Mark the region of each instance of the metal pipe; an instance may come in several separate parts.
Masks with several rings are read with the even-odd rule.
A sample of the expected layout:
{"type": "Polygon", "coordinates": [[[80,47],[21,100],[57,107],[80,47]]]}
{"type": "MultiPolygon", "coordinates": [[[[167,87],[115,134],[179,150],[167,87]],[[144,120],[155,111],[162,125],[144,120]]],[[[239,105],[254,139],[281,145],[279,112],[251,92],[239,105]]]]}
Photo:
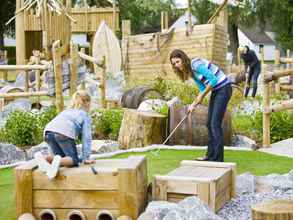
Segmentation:
{"type": "Polygon", "coordinates": [[[102,210],[98,212],[96,218],[96,220],[115,220],[115,218],[112,213],[108,210],[102,210]]]}
{"type": "Polygon", "coordinates": [[[54,211],[50,209],[46,209],[42,210],[39,214],[39,219],[42,220],[57,220],[56,215],[54,211]]]}
{"type": "Polygon", "coordinates": [[[71,211],[68,215],[68,220],[86,220],[86,219],[85,215],[80,211],[78,210],[75,210],[71,211]]]}

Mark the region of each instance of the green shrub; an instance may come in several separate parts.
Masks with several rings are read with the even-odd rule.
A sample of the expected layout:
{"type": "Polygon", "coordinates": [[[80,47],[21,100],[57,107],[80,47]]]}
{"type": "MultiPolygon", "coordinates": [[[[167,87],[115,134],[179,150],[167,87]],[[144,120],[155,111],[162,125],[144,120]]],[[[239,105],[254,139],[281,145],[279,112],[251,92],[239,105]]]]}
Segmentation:
{"type": "MultiPolygon", "coordinates": [[[[235,115],[232,120],[234,133],[244,135],[249,137],[260,143],[262,142],[263,130],[263,115],[261,111],[257,111],[254,115],[248,116],[250,115],[235,115]]],[[[282,111],[284,112],[275,112],[270,114],[270,140],[272,143],[276,142],[293,137],[292,130],[293,132],[293,123],[291,123],[293,120],[293,112],[282,111]]]]}
{"type": "Polygon", "coordinates": [[[118,138],[119,132],[120,129],[123,116],[123,110],[119,109],[99,109],[91,113],[93,124],[93,131],[94,135],[93,136],[97,138],[109,138],[115,140],[119,139],[118,138]]]}
{"type": "MultiPolygon", "coordinates": [[[[274,112],[270,114],[270,139],[272,143],[276,142],[293,137],[293,132],[292,134],[293,129],[293,125],[292,121],[293,121],[293,112],[283,111],[281,112],[274,112]]],[[[255,114],[254,121],[254,126],[256,130],[257,134],[257,135],[262,136],[263,124],[263,116],[262,112],[258,112],[255,114]]]]}
{"type": "Polygon", "coordinates": [[[29,146],[35,145],[39,143],[41,141],[40,136],[41,138],[41,133],[39,125],[37,120],[37,116],[29,112],[19,111],[15,111],[10,114],[8,119],[7,120],[4,128],[5,130],[5,138],[8,142],[13,144],[23,149],[28,147],[29,146]]]}
{"type": "Polygon", "coordinates": [[[157,78],[154,82],[154,83],[153,87],[162,93],[165,99],[169,100],[176,96],[185,104],[189,104],[193,102],[198,93],[198,88],[192,83],[185,83],[178,80],[165,80],[161,78],[157,78]]]}

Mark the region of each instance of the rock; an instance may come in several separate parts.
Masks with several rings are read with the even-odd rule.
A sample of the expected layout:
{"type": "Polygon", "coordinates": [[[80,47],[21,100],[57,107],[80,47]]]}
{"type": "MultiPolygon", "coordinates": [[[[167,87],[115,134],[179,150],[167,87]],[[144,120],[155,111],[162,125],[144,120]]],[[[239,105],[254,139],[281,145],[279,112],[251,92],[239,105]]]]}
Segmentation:
{"type": "Polygon", "coordinates": [[[92,143],[92,153],[95,154],[107,153],[119,150],[119,143],[117,141],[107,140],[93,140],[92,143]]]}
{"type": "Polygon", "coordinates": [[[156,113],[160,111],[160,110],[165,104],[167,107],[167,102],[163,100],[157,99],[150,99],[143,101],[139,106],[137,110],[141,111],[150,112],[156,113]]]}
{"type": "Polygon", "coordinates": [[[25,159],[25,154],[22,150],[18,148],[14,145],[10,144],[5,144],[1,143],[0,146],[0,165],[7,165],[22,161],[26,160],[25,159]]]}
{"type": "Polygon", "coordinates": [[[253,140],[245,136],[241,135],[235,135],[234,137],[233,135],[232,142],[232,146],[236,147],[240,147],[253,149],[253,150],[257,148],[256,142],[253,140]]]}
{"type": "Polygon", "coordinates": [[[236,179],[236,191],[237,195],[239,195],[253,193],[255,192],[255,176],[248,172],[242,174],[237,176],[236,179]]]}
{"type": "Polygon", "coordinates": [[[0,112],[0,116],[1,120],[0,123],[0,127],[2,127],[4,126],[7,119],[10,113],[11,113],[17,110],[24,111],[30,111],[31,109],[32,102],[28,99],[24,99],[20,98],[22,99],[17,99],[13,101],[12,101],[6,105],[4,107],[2,112],[0,112]]]}
{"type": "Polygon", "coordinates": [[[164,220],[179,220],[184,219],[189,220],[187,219],[207,220],[220,220],[222,219],[212,212],[210,209],[207,204],[206,204],[197,197],[195,196],[191,196],[193,197],[188,197],[178,203],[178,207],[177,207],[173,209],[169,212],[167,214],[163,219],[164,220]]]}
{"type": "Polygon", "coordinates": [[[167,104],[169,107],[175,105],[182,105],[183,104],[181,100],[177,97],[172,98],[171,100],[167,101],[167,104]]]}
{"type": "Polygon", "coordinates": [[[139,216],[138,220],[161,220],[166,216],[168,212],[172,210],[178,206],[177,204],[165,201],[154,201],[149,203],[146,209],[146,211],[139,216]]]}

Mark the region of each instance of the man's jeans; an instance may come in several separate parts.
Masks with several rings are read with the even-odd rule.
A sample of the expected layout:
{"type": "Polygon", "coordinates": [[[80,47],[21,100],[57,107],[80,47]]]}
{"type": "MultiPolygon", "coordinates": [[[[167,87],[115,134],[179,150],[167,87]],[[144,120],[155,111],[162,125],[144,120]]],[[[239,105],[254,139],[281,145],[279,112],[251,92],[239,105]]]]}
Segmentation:
{"type": "Polygon", "coordinates": [[[252,79],[252,85],[253,89],[252,93],[252,97],[255,97],[257,90],[257,82],[259,75],[261,71],[261,64],[259,63],[257,64],[253,67],[250,69],[248,76],[247,87],[245,91],[245,97],[247,97],[250,89],[250,83],[252,79]]]}
{"type": "Polygon", "coordinates": [[[48,131],[47,131],[45,135],[45,142],[47,142],[51,148],[51,151],[52,149],[54,155],[59,155],[62,157],[71,157],[73,161],[73,166],[78,166],[79,160],[75,140],[63,135],[56,133],[48,131]]]}
{"type": "Polygon", "coordinates": [[[207,156],[208,160],[213,161],[218,161],[223,162],[224,158],[224,138],[223,134],[222,123],[227,106],[232,94],[231,84],[230,83],[217,90],[212,92],[210,99],[208,113],[207,127],[208,129],[208,147],[207,156]]]}

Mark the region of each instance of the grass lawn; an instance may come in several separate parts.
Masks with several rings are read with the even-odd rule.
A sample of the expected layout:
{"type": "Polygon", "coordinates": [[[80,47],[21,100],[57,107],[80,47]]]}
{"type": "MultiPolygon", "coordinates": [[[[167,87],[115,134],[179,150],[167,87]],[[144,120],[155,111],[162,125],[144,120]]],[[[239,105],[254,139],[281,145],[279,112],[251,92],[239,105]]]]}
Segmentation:
{"type": "MultiPolygon", "coordinates": [[[[258,152],[236,151],[225,151],[225,162],[237,162],[237,170],[238,174],[245,172],[250,172],[256,175],[266,175],[270,173],[287,173],[293,169],[293,158],[270,155],[265,153],[258,152]]],[[[184,151],[166,150],[162,150],[158,157],[155,156],[149,152],[145,153],[140,153],[122,154],[113,158],[122,158],[127,157],[130,155],[146,155],[148,159],[148,169],[149,181],[151,181],[151,177],[155,174],[165,174],[178,166],[180,161],[192,159],[203,155],[205,151],[184,151]]],[[[14,199],[15,195],[14,188],[14,184],[13,169],[0,170],[0,220],[16,220],[14,199]]]]}

